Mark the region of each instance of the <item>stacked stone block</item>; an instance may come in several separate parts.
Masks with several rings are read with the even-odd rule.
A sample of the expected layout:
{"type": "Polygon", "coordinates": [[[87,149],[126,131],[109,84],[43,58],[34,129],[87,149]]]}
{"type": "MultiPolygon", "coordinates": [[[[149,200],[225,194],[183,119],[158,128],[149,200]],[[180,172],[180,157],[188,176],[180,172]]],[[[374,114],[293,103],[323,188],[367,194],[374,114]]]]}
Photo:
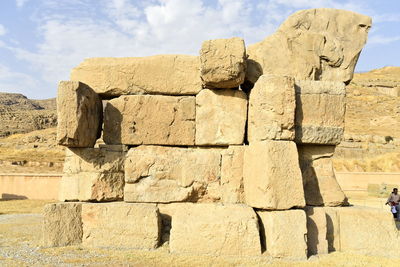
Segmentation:
{"type": "MultiPolygon", "coordinates": [[[[139,249],[155,249],[167,241],[171,253],[254,256],[265,255],[275,258],[304,259],[308,256],[336,251],[362,251],[364,246],[351,240],[351,233],[343,228],[360,213],[359,209],[339,207],[348,203],[335,178],[331,158],[343,134],[345,106],[345,87],[342,79],[318,81],[290,74],[261,72],[255,79],[245,76],[255,70],[247,67],[258,62],[248,61],[243,39],[237,38],[204,41],[199,56],[170,55],[139,58],[102,58],[88,59],[72,70],[71,81],[59,83],[59,119],[58,136],[59,144],[68,147],[59,200],[77,202],[52,204],[45,209],[44,242],[45,246],[60,246],[80,244],[90,247],[109,247],[139,249]],[[95,145],[101,129],[104,144],[95,145]],[[107,100],[103,116],[100,100],[107,100]],[[248,80],[253,82],[250,92],[248,80]]],[[[383,229],[385,236],[394,242],[398,237],[388,232],[391,226],[383,229]]],[[[372,210],[364,210],[373,218],[379,214],[372,210]]],[[[370,219],[371,227],[379,225],[378,220],[370,219]]],[[[384,245],[375,250],[368,246],[373,252],[382,253],[384,245]]],[[[330,67],[328,77],[336,77],[330,67]]],[[[361,236],[362,240],[369,244],[369,237],[361,236]]]]}

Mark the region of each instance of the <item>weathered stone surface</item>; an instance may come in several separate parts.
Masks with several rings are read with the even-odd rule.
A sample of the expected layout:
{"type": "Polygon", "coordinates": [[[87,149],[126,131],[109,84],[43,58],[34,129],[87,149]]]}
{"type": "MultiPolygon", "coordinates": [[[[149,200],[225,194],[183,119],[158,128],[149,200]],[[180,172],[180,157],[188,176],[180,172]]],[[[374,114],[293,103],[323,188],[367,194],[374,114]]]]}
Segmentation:
{"type": "Polygon", "coordinates": [[[185,206],[187,209],[180,209],[176,211],[172,220],[172,225],[170,241],[170,249],[171,253],[184,253],[218,255],[256,256],[261,254],[261,249],[257,217],[253,209],[245,205],[233,204],[224,205],[218,204],[193,204],[190,206],[185,206]]]}
{"type": "Polygon", "coordinates": [[[328,253],[327,227],[327,216],[324,207],[313,207],[307,206],[305,210],[307,217],[307,236],[308,256],[320,254],[324,254],[328,253]]]}
{"type": "Polygon", "coordinates": [[[52,247],[74,245],[81,243],[82,239],[82,222],[81,217],[82,203],[55,203],[53,204],[47,204],[44,209],[43,238],[43,245],[45,246],[52,247]]]}
{"type": "Polygon", "coordinates": [[[281,258],[297,260],[302,260],[307,259],[307,245],[306,241],[307,229],[307,224],[305,212],[302,210],[289,210],[287,211],[257,211],[262,226],[261,231],[261,236],[264,243],[264,247],[269,255],[276,258],[281,258]]]}
{"type": "Polygon", "coordinates": [[[153,146],[138,146],[140,147],[130,149],[127,155],[125,165],[125,179],[126,183],[125,187],[124,200],[128,202],[158,202],[162,203],[186,201],[194,202],[201,201],[215,201],[220,199],[219,185],[220,179],[221,154],[219,149],[183,148],[175,147],[153,146]]]}
{"type": "Polygon", "coordinates": [[[64,172],[60,186],[59,199],[62,201],[68,200],[91,201],[101,201],[122,200],[124,187],[124,151],[113,151],[108,149],[106,145],[101,148],[81,148],[67,149],[64,165],[64,172]]]}
{"type": "Polygon", "coordinates": [[[182,97],[151,95],[142,95],[138,96],[123,96],[109,101],[105,109],[104,128],[103,137],[106,144],[121,144],[134,145],[147,144],[170,145],[194,145],[195,133],[195,97],[182,97]]]}
{"type": "Polygon", "coordinates": [[[247,51],[250,60],[248,61],[246,79],[254,83],[263,74],[287,75],[300,80],[331,80],[348,82],[352,79],[355,66],[361,51],[367,39],[368,32],[372,23],[372,18],[349,11],[325,8],[298,11],[290,16],[279,28],[275,33],[258,43],[248,46],[247,51]]]}
{"type": "Polygon", "coordinates": [[[295,122],[296,128],[296,143],[327,144],[339,144],[342,140],[344,129],[344,123],[346,106],[345,97],[345,86],[342,82],[320,81],[296,81],[296,118],[295,122]]]}
{"type": "Polygon", "coordinates": [[[200,52],[201,70],[201,78],[205,87],[210,88],[232,88],[237,87],[244,82],[246,67],[246,50],[243,38],[233,37],[235,38],[225,39],[208,40],[203,42],[200,52]]]}
{"type": "Polygon", "coordinates": [[[249,101],[248,132],[248,139],[250,143],[253,142],[267,140],[294,140],[295,134],[295,115],[296,103],[294,79],[290,77],[273,75],[263,75],[258,80],[250,93],[249,101]]]}
{"type": "Polygon", "coordinates": [[[58,119],[57,132],[57,144],[69,147],[93,147],[98,137],[100,137],[102,121],[102,103],[98,95],[88,86],[80,82],[68,81],[61,81],[58,88],[57,103],[57,115],[58,119]]]}
{"type": "Polygon", "coordinates": [[[245,200],[247,205],[257,208],[272,210],[279,209],[289,209],[293,207],[304,207],[305,205],[302,178],[300,168],[298,162],[298,155],[295,143],[290,141],[264,141],[250,144],[245,151],[243,177],[244,175],[244,184],[245,200]]]}
{"type": "Polygon", "coordinates": [[[200,63],[199,58],[195,56],[179,55],[156,55],[158,56],[127,58],[94,58],[86,59],[79,65],[72,70],[70,79],[87,83],[91,87],[104,98],[130,94],[144,94],[148,93],[155,94],[178,95],[195,95],[201,90],[202,86],[200,75],[200,63]]]}
{"type": "Polygon", "coordinates": [[[219,145],[242,144],[244,140],[244,136],[247,113],[247,96],[243,91],[226,89],[224,90],[213,90],[203,89],[196,97],[196,145],[219,145]]]}
{"type": "Polygon", "coordinates": [[[324,210],[326,215],[327,230],[328,252],[341,251],[340,248],[340,225],[338,211],[339,210],[343,209],[339,207],[323,207],[324,210]]]}
{"type": "Polygon", "coordinates": [[[229,148],[222,151],[221,174],[221,201],[224,203],[244,203],[244,194],[243,175],[244,153],[247,146],[229,146],[229,148]]]}
{"type": "Polygon", "coordinates": [[[354,252],[371,255],[389,256],[393,256],[393,252],[398,251],[400,247],[400,241],[399,234],[392,216],[389,212],[384,210],[365,207],[350,207],[337,209],[339,213],[340,229],[340,250],[344,252],[354,252]]]}
{"type": "Polygon", "coordinates": [[[298,146],[300,166],[302,173],[303,179],[304,193],[307,205],[314,206],[338,206],[347,204],[347,199],[336,179],[332,162],[332,157],[336,146],[301,145],[298,146]]]}
{"type": "Polygon", "coordinates": [[[137,249],[153,249],[157,247],[159,243],[160,233],[161,221],[158,209],[156,205],[148,204],[135,204],[129,203],[118,202],[114,203],[87,203],[82,206],[82,216],[83,232],[82,243],[84,246],[95,247],[130,248],[137,249]]]}

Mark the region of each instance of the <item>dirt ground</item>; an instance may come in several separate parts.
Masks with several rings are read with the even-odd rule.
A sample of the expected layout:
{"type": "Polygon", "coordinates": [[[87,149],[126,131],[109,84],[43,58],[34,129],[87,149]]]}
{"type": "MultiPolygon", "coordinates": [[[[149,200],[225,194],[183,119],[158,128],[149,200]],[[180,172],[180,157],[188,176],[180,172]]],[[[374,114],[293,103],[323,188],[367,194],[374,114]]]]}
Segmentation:
{"type": "MultiPolygon", "coordinates": [[[[0,266],[273,266],[280,267],[291,266],[302,267],[325,266],[392,266],[400,263],[400,259],[392,259],[338,252],[310,258],[306,261],[290,261],[274,260],[266,256],[241,258],[233,256],[221,256],[177,255],[169,253],[167,245],[152,251],[138,250],[106,249],[92,249],[76,246],[57,248],[47,248],[41,246],[42,226],[43,217],[41,213],[44,205],[51,201],[29,200],[15,200],[10,201],[0,201],[0,266]]],[[[372,198],[365,195],[351,193],[350,202],[359,205],[365,205],[380,208],[388,208],[384,204],[385,199],[372,198]]]]}

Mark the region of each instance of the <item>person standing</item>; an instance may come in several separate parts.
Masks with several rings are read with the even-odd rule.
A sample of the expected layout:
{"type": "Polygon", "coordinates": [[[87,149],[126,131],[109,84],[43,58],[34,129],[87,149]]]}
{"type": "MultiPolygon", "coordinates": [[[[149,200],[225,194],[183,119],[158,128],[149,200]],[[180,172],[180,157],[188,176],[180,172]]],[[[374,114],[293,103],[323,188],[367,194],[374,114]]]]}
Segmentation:
{"type": "Polygon", "coordinates": [[[386,203],[385,204],[385,205],[389,205],[391,206],[391,210],[395,219],[400,220],[400,208],[399,204],[400,200],[400,196],[398,193],[398,189],[394,187],[392,192],[388,198],[386,203]]]}

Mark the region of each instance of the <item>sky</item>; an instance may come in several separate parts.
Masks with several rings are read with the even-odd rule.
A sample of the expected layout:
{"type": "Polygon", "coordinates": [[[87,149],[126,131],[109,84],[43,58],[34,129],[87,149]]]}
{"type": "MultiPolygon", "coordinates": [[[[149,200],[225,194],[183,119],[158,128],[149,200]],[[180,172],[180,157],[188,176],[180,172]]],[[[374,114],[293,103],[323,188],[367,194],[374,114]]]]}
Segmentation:
{"type": "Polygon", "coordinates": [[[0,92],[10,92],[21,93],[32,99],[44,99],[56,96],[58,81],[69,79],[70,70],[86,58],[93,57],[125,57],[146,56],[160,54],[188,54],[197,55],[203,41],[208,39],[227,38],[237,36],[243,38],[247,45],[260,41],[274,32],[286,18],[297,10],[322,7],[344,9],[371,16],[373,20],[373,26],[369,34],[368,44],[364,47],[355,71],[366,71],[387,66],[400,66],[400,0],[235,0],[145,0],[141,1],[131,0],[0,0],[0,92]]]}

